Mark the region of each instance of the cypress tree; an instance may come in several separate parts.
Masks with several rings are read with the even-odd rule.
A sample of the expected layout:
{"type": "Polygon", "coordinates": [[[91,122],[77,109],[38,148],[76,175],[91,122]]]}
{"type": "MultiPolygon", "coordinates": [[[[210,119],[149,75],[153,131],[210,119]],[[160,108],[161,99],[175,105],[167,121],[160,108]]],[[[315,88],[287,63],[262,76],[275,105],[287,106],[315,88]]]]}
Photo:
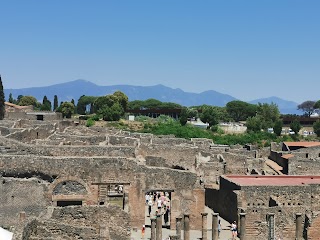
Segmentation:
{"type": "Polygon", "coordinates": [[[0,74],[0,120],[3,120],[4,119],[5,111],[5,99],[3,87],[1,76],[0,74]]]}
{"type": "Polygon", "coordinates": [[[12,93],[10,93],[9,96],[9,100],[7,100],[11,103],[14,103],[14,99],[12,95],[12,93]]]}
{"type": "Polygon", "coordinates": [[[53,110],[55,111],[58,107],[58,99],[57,95],[54,95],[54,103],[53,110]]]}

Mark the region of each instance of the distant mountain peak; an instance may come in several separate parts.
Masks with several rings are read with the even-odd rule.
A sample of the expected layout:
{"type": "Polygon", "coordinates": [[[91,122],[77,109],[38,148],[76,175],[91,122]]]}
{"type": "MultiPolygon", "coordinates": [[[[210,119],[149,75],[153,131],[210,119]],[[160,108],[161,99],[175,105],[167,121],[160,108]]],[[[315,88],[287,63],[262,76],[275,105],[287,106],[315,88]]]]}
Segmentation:
{"type": "MultiPolygon", "coordinates": [[[[158,84],[153,86],[143,86],[121,85],[117,85],[101,86],[83,79],[79,79],[68,82],[53,85],[44,87],[35,87],[20,89],[4,89],[6,98],[11,92],[14,98],[16,98],[20,95],[30,95],[35,97],[39,100],[43,99],[43,96],[47,96],[49,100],[53,101],[54,95],[57,95],[59,101],[69,101],[73,98],[76,102],[82,95],[91,96],[103,96],[107,94],[111,94],[117,90],[121,91],[127,95],[130,101],[137,100],[144,100],[152,98],[167,102],[171,102],[186,106],[212,105],[221,107],[226,105],[229,102],[237,99],[227,94],[220,93],[214,90],[209,90],[199,93],[185,92],[179,88],[173,89],[162,84],[158,84]]],[[[273,97],[254,100],[249,103],[257,104],[258,102],[265,103],[269,103],[273,102],[277,104],[281,113],[291,113],[296,111],[298,103],[284,100],[274,96],[273,97]]]]}

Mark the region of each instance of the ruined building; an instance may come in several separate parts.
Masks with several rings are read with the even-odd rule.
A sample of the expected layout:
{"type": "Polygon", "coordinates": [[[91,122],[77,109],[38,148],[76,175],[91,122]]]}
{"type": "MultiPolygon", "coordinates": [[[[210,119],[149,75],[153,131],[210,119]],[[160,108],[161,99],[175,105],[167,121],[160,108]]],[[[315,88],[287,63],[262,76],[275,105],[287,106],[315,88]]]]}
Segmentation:
{"type": "MultiPolygon", "coordinates": [[[[266,184],[248,185],[232,175],[254,175],[253,179],[285,174],[281,170],[282,166],[273,161],[272,156],[282,156],[293,152],[284,151],[280,146],[275,146],[271,149],[256,149],[251,146],[233,146],[217,145],[207,139],[181,139],[170,136],[155,136],[151,134],[132,133],[111,128],[92,127],[88,128],[70,121],[52,120],[46,121],[26,120],[4,120],[0,122],[0,226],[14,232],[14,240],[64,239],[130,239],[130,231],[134,228],[140,228],[145,222],[145,193],[160,191],[169,193],[171,201],[170,228],[175,230],[175,219],[185,214],[190,214],[190,228],[198,230],[202,228],[201,215],[206,204],[228,220],[238,219],[240,213],[246,213],[246,221],[247,239],[266,239],[268,232],[268,226],[265,214],[282,211],[289,220],[280,224],[278,229],[282,230],[281,226],[289,226],[286,236],[292,236],[292,229],[294,225],[294,215],[299,211],[303,216],[303,222],[307,225],[303,229],[310,232],[316,219],[318,209],[317,204],[310,204],[317,198],[314,182],[304,184],[300,183],[283,188],[266,184]],[[281,195],[290,188],[294,194],[308,192],[305,198],[290,198],[291,194],[281,195]]],[[[296,149],[295,156],[304,156],[296,149]]],[[[281,221],[281,217],[275,216],[276,221],[281,221]]],[[[315,152],[310,157],[316,157],[315,152]]]]}

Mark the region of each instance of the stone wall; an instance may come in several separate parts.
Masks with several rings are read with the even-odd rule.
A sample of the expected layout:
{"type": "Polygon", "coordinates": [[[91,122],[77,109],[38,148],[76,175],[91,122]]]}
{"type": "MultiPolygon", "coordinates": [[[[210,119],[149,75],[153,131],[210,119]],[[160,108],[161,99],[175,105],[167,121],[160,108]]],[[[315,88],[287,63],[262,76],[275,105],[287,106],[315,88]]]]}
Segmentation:
{"type": "Polygon", "coordinates": [[[115,206],[109,205],[102,206],[74,206],[62,208],[54,208],[51,215],[50,219],[48,220],[34,222],[30,222],[28,226],[25,230],[23,239],[27,240],[46,239],[58,240],[73,239],[76,235],[80,239],[90,239],[103,240],[112,239],[127,240],[130,236],[130,220],[129,215],[122,210],[115,206]]]}

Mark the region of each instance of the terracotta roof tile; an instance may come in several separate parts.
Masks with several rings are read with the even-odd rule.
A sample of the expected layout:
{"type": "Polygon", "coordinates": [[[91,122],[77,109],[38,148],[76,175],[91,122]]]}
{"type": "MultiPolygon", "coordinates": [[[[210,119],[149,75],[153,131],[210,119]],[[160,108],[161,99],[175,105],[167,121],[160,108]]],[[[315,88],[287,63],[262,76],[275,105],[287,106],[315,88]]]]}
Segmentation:
{"type": "Polygon", "coordinates": [[[284,142],[285,145],[289,147],[309,147],[320,146],[320,142],[284,142]]]}
{"type": "Polygon", "coordinates": [[[288,159],[294,157],[294,155],[292,154],[285,154],[281,156],[283,157],[281,158],[288,159]]]}
{"type": "Polygon", "coordinates": [[[226,175],[228,176],[223,176],[225,179],[236,184],[240,186],[290,186],[303,185],[316,184],[320,184],[320,176],[296,176],[288,175],[264,176],[258,175],[260,176],[254,175],[256,176],[246,176],[226,175]]]}

